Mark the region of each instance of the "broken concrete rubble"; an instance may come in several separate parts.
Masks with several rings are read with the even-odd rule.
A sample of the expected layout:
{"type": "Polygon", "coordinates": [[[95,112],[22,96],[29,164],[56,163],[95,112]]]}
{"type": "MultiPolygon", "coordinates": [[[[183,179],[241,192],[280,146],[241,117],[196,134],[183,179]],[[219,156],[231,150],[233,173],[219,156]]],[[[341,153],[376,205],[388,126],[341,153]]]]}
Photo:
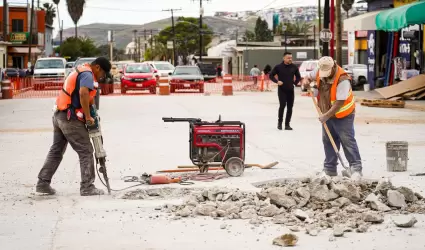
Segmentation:
{"type": "MultiPolygon", "coordinates": [[[[425,213],[425,202],[420,194],[414,193],[411,189],[403,187],[394,187],[390,181],[385,179],[378,182],[366,181],[355,183],[346,178],[321,178],[302,181],[295,181],[284,183],[273,183],[262,186],[260,191],[256,193],[246,192],[223,188],[213,188],[201,190],[181,191],[177,192],[179,198],[186,194],[183,205],[166,205],[161,211],[172,213],[178,218],[182,218],[198,216],[208,216],[218,219],[240,219],[247,220],[252,225],[257,226],[263,223],[271,223],[280,224],[295,232],[304,228],[309,235],[316,236],[322,230],[333,229],[332,237],[342,237],[344,233],[354,231],[360,233],[366,233],[370,225],[384,222],[384,215],[388,213],[396,214],[425,213]]],[[[394,224],[400,227],[407,227],[418,222],[410,217],[394,217],[394,224]]],[[[143,199],[153,198],[145,191],[133,192],[125,198],[139,197],[143,199]]],[[[175,193],[176,191],[161,192],[157,190],[149,193],[153,195],[160,194],[156,198],[175,193]]]]}

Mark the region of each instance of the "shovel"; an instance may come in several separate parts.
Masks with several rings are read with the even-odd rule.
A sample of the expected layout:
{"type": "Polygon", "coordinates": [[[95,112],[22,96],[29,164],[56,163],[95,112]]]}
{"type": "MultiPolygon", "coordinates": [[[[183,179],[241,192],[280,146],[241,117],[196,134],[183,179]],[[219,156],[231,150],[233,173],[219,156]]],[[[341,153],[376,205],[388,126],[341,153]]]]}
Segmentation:
{"type": "MultiPolygon", "coordinates": [[[[323,123],[323,126],[332,145],[335,152],[336,153],[339,160],[344,169],[342,172],[342,175],[346,177],[351,177],[351,170],[345,165],[333,138],[326,123],[323,123]]],[[[317,100],[316,100],[312,91],[309,91],[310,95],[311,94],[313,102],[320,117],[322,114],[322,113],[319,107],[318,108],[317,100]]]]}
{"type": "MultiPolygon", "coordinates": [[[[280,163],[276,161],[276,162],[271,163],[266,165],[256,164],[245,164],[245,168],[257,167],[263,169],[269,169],[279,164],[280,163]]],[[[196,168],[198,168],[199,167],[194,165],[190,165],[188,166],[178,166],[179,169],[196,168]]],[[[212,164],[209,166],[218,166],[216,167],[222,166],[219,164],[215,164],[217,165],[212,164]]],[[[209,169],[211,169],[210,167],[209,169]]]]}

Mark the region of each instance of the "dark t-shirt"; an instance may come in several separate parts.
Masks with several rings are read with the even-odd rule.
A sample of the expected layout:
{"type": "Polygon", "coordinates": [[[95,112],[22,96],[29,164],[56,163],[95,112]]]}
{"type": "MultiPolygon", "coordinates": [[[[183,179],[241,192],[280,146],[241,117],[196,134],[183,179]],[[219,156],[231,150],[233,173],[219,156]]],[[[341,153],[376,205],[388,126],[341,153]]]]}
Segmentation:
{"type": "Polygon", "coordinates": [[[298,84],[300,82],[301,78],[299,70],[297,66],[293,64],[288,64],[288,65],[282,62],[281,64],[276,65],[270,73],[270,78],[273,82],[277,83],[279,81],[283,82],[283,86],[279,86],[279,90],[282,91],[292,91],[294,90],[294,86],[298,84]],[[273,76],[277,75],[278,79],[277,81],[275,77],[273,76]]]}

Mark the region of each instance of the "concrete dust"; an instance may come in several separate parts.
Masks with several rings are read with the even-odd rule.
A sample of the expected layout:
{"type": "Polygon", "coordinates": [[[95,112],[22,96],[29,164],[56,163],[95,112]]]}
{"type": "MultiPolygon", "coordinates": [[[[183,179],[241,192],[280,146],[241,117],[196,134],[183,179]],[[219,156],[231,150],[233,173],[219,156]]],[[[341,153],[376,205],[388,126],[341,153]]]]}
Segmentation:
{"type": "Polygon", "coordinates": [[[149,199],[184,198],[183,204],[176,205],[166,204],[161,210],[169,214],[173,220],[190,217],[205,216],[226,220],[240,219],[249,221],[253,226],[272,224],[282,224],[295,232],[304,231],[311,236],[318,236],[322,230],[332,229],[334,237],[342,237],[348,232],[366,233],[373,224],[380,224],[384,222],[384,215],[389,214],[394,216],[392,220],[395,227],[412,227],[417,221],[412,214],[425,214],[425,200],[421,195],[406,187],[394,187],[390,180],[370,181],[364,180],[356,182],[344,177],[337,177],[333,178],[326,176],[321,178],[302,178],[264,184],[259,185],[261,190],[256,193],[220,187],[200,189],[178,188],[179,189],[163,188],[131,191],[124,194],[122,199],[149,199]]]}

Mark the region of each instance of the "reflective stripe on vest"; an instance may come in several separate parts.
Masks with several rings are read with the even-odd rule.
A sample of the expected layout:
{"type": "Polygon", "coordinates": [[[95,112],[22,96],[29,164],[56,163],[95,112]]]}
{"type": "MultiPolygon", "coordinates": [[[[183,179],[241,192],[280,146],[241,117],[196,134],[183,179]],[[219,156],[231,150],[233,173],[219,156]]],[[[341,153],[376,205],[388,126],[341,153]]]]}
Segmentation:
{"type": "MultiPolygon", "coordinates": [[[[71,96],[75,89],[77,82],[77,78],[80,73],[85,72],[89,72],[93,73],[91,69],[88,64],[84,64],[86,65],[77,66],[79,67],[67,77],[61,90],[56,100],[56,103],[57,109],[63,111],[68,109],[71,105],[72,99],[71,101],[71,96]]],[[[90,95],[90,101],[93,101],[97,91],[91,91],[89,95],[90,95]]],[[[97,89],[96,87],[95,90],[97,89]]]]}
{"type": "MultiPolygon", "coordinates": [[[[351,87],[349,93],[349,94],[347,99],[345,101],[343,106],[336,112],[335,117],[338,118],[343,118],[349,115],[354,111],[355,107],[355,103],[354,96],[352,92],[351,87]]],[[[337,71],[334,78],[334,82],[332,84],[330,95],[331,102],[332,106],[336,101],[337,87],[338,86],[340,77],[343,75],[347,76],[347,74],[341,67],[337,66],[337,71]]],[[[318,71],[316,77],[317,86],[319,89],[320,81],[319,73],[318,71]]]]}

